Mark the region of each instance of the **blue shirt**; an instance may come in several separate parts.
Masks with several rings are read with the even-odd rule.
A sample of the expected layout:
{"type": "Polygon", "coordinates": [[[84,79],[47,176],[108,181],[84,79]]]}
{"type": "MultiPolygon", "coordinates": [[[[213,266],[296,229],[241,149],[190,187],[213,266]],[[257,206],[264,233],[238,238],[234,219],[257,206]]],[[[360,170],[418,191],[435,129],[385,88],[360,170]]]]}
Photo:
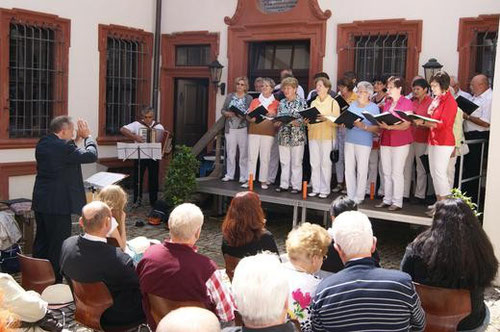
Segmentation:
{"type": "MultiPolygon", "coordinates": [[[[351,129],[347,129],[346,142],[354,144],[362,145],[367,146],[372,146],[373,137],[372,133],[362,129],[355,127],[351,129]]],[[[362,122],[368,126],[373,124],[363,117],[362,112],[368,112],[374,115],[379,114],[379,108],[375,103],[371,102],[363,108],[359,107],[357,100],[349,106],[348,110],[364,118],[362,122]]]]}

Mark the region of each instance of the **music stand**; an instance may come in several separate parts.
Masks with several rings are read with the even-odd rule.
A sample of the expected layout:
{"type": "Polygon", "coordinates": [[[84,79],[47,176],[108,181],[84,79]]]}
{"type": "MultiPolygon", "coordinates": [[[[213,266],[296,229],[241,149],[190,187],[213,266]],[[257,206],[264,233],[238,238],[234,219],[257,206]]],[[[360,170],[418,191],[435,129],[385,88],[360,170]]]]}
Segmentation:
{"type": "Polygon", "coordinates": [[[142,200],[141,183],[141,160],[144,159],[162,160],[162,147],[161,143],[127,143],[117,142],[117,150],[118,158],[124,161],[128,159],[138,159],[138,174],[137,191],[139,196],[138,200],[140,206],[142,200]]]}

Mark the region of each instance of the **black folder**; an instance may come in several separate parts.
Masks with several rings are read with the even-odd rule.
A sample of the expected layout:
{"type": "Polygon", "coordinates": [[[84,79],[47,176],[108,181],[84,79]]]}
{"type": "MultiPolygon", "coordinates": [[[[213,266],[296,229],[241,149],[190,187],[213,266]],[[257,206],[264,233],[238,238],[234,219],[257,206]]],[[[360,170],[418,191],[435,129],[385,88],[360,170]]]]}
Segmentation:
{"type": "Polygon", "coordinates": [[[299,113],[301,116],[302,117],[309,120],[310,122],[308,123],[316,123],[323,122],[316,118],[320,115],[320,114],[319,110],[315,107],[311,107],[304,110],[299,112],[299,113]]]}
{"type": "Polygon", "coordinates": [[[403,120],[411,122],[411,121],[416,118],[413,118],[410,116],[414,114],[412,112],[408,112],[396,110],[395,111],[403,120]]]}
{"type": "Polygon", "coordinates": [[[346,128],[351,129],[354,127],[354,122],[358,120],[363,120],[363,117],[360,116],[348,110],[346,110],[336,119],[334,123],[339,124],[344,124],[346,128]]]}
{"type": "Polygon", "coordinates": [[[458,96],[456,99],[458,106],[462,111],[469,115],[470,115],[480,106],[462,96],[458,96]]]}
{"type": "Polygon", "coordinates": [[[336,100],[340,107],[340,111],[343,112],[349,107],[349,105],[345,99],[339,94],[338,94],[333,98],[336,100]]]}
{"type": "Polygon", "coordinates": [[[242,117],[244,118],[246,114],[245,113],[245,112],[234,106],[231,106],[229,109],[230,111],[235,113],[237,116],[242,117]]]}
{"type": "Polygon", "coordinates": [[[374,116],[374,115],[369,112],[365,111],[366,112],[362,112],[363,116],[374,125],[378,126],[379,124],[377,120],[374,116]]]}
{"type": "Polygon", "coordinates": [[[275,92],[274,91],[273,95],[276,100],[280,101],[285,98],[285,97],[284,93],[280,90],[279,90],[275,92]]]}
{"type": "Polygon", "coordinates": [[[256,123],[259,123],[263,121],[264,120],[263,116],[265,116],[268,112],[268,110],[263,106],[261,105],[259,106],[249,113],[247,115],[252,118],[254,118],[256,119],[256,123]]]}
{"type": "Polygon", "coordinates": [[[429,158],[427,154],[424,154],[419,157],[423,165],[424,169],[427,175],[428,174],[430,173],[430,169],[429,158]]]}
{"type": "Polygon", "coordinates": [[[413,120],[418,119],[425,120],[423,121],[437,123],[441,123],[442,121],[428,117],[416,114],[409,114],[408,116],[413,120]]]}
{"type": "MultiPolygon", "coordinates": [[[[393,125],[402,122],[403,120],[397,117],[391,113],[389,112],[384,112],[376,115],[372,115],[372,116],[375,120],[377,123],[377,125],[383,122],[387,124],[388,125],[393,125]]],[[[371,119],[365,114],[368,112],[363,112],[363,116],[364,114],[368,120],[373,123],[371,119]]]]}
{"type": "Polygon", "coordinates": [[[292,121],[296,120],[296,118],[291,116],[286,116],[286,115],[284,116],[278,116],[274,118],[274,121],[278,121],[284,124],[287,124],[291,122],[292,121]]]}

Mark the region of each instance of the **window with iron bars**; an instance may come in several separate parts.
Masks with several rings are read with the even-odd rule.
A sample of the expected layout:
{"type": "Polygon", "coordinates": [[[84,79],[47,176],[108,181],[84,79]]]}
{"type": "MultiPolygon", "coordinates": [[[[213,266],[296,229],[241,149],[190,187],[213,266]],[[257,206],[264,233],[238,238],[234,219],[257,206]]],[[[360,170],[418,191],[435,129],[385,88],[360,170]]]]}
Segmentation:
{"type": "Polygon", "coordinates": [[[405,77],[406,73],[406,67],[408,47],[408,36],[405,34],[379,34],[377,35],[371,35],[355,36],[352,48],[354,55],[354,71],[360,80],[372,81],[374,77],[383,77],[396,76],[405,77]]]}
{"type": "Polygon", "coordinates": [[[53,116],[55,103],[60,102],[54,99],[55,77],[57,73],[55,66],[56,32],[50,28],[16,23],[10,23],[9,39],[9,138],[37,138],[47,133],[50,122],[53,116]]]}
{"type": "Polygon", "coordinates": [[[472,45],[476,57],[474,65],[475,69],[473,70],[477,73],[485,74],[488,78],[490,82],[490,86],[493,85],[496,51],[497,43],[498,31],[487,31],[483,32],[476,32],[476,37],[475,39],[476,43],[472,45]]]}
{"type": "Polygon", "coordinates": [[[140,102],[145,99],[140,95],[143,91],[142,87],[145,80],[144,74],[145,46],[141,41],[129,40],[113,37],[107,37],[107,50],[106,59],[107,63],[106,82],[106,121],[105,130],[107,135],[118,135],[122,126],[134,121],[139,113],[146,105],[140,102]]]}

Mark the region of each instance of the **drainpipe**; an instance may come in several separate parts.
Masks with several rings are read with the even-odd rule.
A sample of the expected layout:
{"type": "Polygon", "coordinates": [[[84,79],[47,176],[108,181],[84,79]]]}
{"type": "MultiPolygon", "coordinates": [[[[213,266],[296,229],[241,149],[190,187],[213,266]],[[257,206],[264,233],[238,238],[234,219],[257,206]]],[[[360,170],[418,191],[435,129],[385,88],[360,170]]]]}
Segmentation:
{"type": "MultiPolygon", "coordinates": [[[[154,43],[153,66],[153,88],[152,103],[152,107],[158,116],[159,112],[158,111],[158,95],[159,89],[158,91],[160,68],[159,69],[160,53],[161,29],[161,22],[162,0],[156,0],[156,17],[155,24],[154,43]]],[[[164,121],[166,119],[160,119],[164,121]]]]}

